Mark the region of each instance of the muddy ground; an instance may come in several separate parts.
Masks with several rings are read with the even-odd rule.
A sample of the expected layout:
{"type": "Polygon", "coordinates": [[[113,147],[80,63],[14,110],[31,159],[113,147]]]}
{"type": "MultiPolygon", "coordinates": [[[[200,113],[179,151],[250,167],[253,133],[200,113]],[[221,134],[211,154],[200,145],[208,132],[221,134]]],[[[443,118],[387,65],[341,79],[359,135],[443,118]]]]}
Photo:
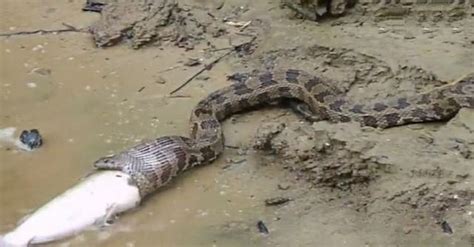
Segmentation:
{"type": "MultiPolygon", "coordinates": [[[[303,19],[276,1],[179,1],[178,7],[168,0],[165,5],[137,5],[141,1],[127,1],[128,6],[110,5],[102,9],[102,14],[81,11],[85,2],[72,0],[60,3],[2,0],[0,34],[30,32],[1,36],[0,127],[39,128],[46,142],[41,149],[30,153],[19,151],[7,143],[0,143],[0,233],[11,230],[19,219],[73,184],[91,169],[91,163],[100,156],[122,150],[144,139],[173,134],[187,135],[189,113],[196,102],[214,90],[233,83],[228,77],[235,74],[282,68],[297,68],[326,76],[354,102],[365,102],[393,96],[415,94],[444,84],[474,71],[474,22],[470,11],[461,15],[454,11],[383,14],[357,8],[348,10],[345,15],[320,19],[316,22],[303,19]],[[171,97],[169,93],[203,68],[224,55],[235,46],[249,41],[234,52],[225,56],[171,97]],[[158,13],[151,18],[144,10],[158,13]]],[[[400,246],[474,246],[474,110],[464,109],[448,122],[418,124],[382,130],[363,127],[353,123],[335,124],[324,122],[309,123],[288,109],[274,106],[234,116],[224,123],[227,149],[222,157],[213,164],[188,172],[150,198],[137,210],[124,215],[109,228],[90,231],[50,246],[400,246]],[[263,221],[270,234],[259,233],[257,221],[263,221]]]]}

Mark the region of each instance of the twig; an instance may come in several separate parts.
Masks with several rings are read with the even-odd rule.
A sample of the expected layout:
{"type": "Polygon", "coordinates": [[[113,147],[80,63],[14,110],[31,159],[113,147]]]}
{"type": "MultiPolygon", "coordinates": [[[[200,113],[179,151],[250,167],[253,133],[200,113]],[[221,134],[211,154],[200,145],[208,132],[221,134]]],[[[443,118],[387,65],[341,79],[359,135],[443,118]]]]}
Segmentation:
{"type": "Polygon", "coordinates": [[[231,50],[222,55],[214,60],[209,64],[208,64],[202,68],[178,87],[172,91],[171,90],[170,95],[174,94],[180,90],[188,84],[194,79],[205,71],[208,70],[212,69],[212,67],[225,57],[231,54],[232,52],[240,50],[242,47],[252,43],[256,40],[256,39],[255,35],[250,41],[237,45],[233,46],[231,50]]]}
{"type": "Polygon", "coordinates": [[[458,83],[463,80],[469,78],[467,77],[472,77],[470,76],[474,77],[474,73],[472,72],[468,72],[470,73],[467,73],[455,80],[447,84],[451,84],[450,85],[458,83]]]}
{"type": "Polygon", "coordinates": [[[235,48],[232,46],[231,47],[227,47],[214,49],[205,50],[211,52],[215,52],[225,50],[231,50],[235,48]]]}
{"type": "Polygon", "coordinates": [[[72,32],[84,32],[84,30],[83,29],[79,29],[75,27],[65,23],[63,23],[61,24],[68,28],[64,28],[66,29],[47,30],[42,29],[31,31],[23,31],[8,33],[0,33],[0,37],[6,37],[22,35],[41,34],[57,33],[72,32]]]}
{"type": "Polygon", "coordinates": [[[172,95],[168,96],[168,98],[191,98],[191,96],[187,95],[172,95]]]}
{"type": "Polygon", "coordinates": [[[240,147],[231,145],[225,145],[225,148],[234,149],[240,149],[240,147]]]}

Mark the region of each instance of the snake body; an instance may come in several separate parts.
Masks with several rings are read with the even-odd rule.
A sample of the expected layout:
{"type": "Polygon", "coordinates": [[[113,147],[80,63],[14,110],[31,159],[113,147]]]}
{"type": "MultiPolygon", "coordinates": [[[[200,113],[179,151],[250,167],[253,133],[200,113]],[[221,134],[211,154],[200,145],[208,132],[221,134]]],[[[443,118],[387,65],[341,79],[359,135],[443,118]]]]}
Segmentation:
{"type": "Polygon", "coordinates": [[[173,177],[194,166],[208,164],[215,160],[223,152],[224,142],[221,121],[233,114],[273,101],[287,98],[297,100],[303,103],[307,110],[301,112],[309,118],[334,122],[345,122],[354,121],[359,122],[364,126],[384,128],[412,123],[445,120],[451,118],[462,108],[474,108],[474,74],[457,81],[414,96],[386,99],[370,104],[352,104],[323,78],[309,74],[299,70],[289,69],[284,71],[265,72],[244,82],[239,82],[218,90],[210,94],[196,105],[191,114],[191,132],[190,137],[177,136],[167,136],[143,143],[117,154],[101,158],[93,164],[97,169],[107,169],[120,170],[130,175],[143,197],[153,192],[170,181],[173,177]]]}

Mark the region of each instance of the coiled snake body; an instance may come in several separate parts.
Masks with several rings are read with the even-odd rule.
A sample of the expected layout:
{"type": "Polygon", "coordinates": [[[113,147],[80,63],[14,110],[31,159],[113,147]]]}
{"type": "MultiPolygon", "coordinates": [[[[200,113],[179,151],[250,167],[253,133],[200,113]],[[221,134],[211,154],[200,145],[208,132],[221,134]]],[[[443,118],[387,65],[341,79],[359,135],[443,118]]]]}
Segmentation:
{"type": "Polygon", "coordinates": [[[451,118],[463,107],[474,108],[474,74],[465,77],[459,81],[436,88],[428,92],[409,97],[402,97],[391,99],[386,99],[373,104],[353,104],[349,102],[342,96],[323,79],[317,76],[313,76],[299,70],[288,69],[284,71],[267,72],[243,82],[239,82],[212,93],[198,103],[192,112],[190,121],[191,125],[191,132],[190,137],[174,136],[167,136],[143,143],[115,155],[102,158],[95,162],[94,166],[99,169],[111,169],[120,170],[130,175],[143,197],[149,194],[167,183],[179,173],[193,166],[207,164],[215,160],[222,152],[224,148],[224,139],[220,122],[227,117],[237,112],[241,111],[276,100],[287,98],[301,101],[308,110],[302,111],[306,117],[335,122],[357,121],[366,126],[384,128],[411,123],[443,120],[451,118]]]}

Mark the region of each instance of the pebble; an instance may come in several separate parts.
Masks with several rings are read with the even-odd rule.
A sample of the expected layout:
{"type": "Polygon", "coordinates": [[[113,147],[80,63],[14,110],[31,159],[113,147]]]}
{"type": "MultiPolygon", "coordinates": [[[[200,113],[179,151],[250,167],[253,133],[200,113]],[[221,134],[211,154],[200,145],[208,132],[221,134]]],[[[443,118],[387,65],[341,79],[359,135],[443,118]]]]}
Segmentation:
{"type": "Polygon", "coordinates": [[[29,149],[32,149],[39,148],[43,143],[42,137],[37,129],[33,129],[29,130],[23,130],[19,138],[21,142],[22,143],[26,145],[29,149]]]}
{"type": "Polygon", "coordinates": [[[51,70],[49,69],[41,68],[35,67],[37,68],[33,68],[30,73],[34,73],[44,76],[50,75],[51,74],[51,70]]]}
{"type": "Polygon", "coordinates": [[[378,29],[378,33],[385,33],[389,31],[385,28],[381,27],[378,29]]]}
{"type": "Polygon", "coordinates": [[[276,185],[278,186],[278,189],[283,190],[287,190],[291,187],[289,186],[291,185],[284,183],[276,185]]]}
{"type": "Polygon", "coordinates": [[[36,51],[44,49],[45,48],[41,45],[38,45],[34,47],[33,46],[32,51],[36,51]]]}
{"type": "Polygon", "coordinates": [[[184,63],[184,65],[189,67],[196,66],[201,64],[202,59],[190,58],[184,63]]]}
{"type": "Polygon", "coordinates": [[[431,33],[435,31],[429,28],[426,27],[422,29],[422,32],[425,33],[431,33]]]}
{"type": "Polygon", "coordinates": [[[165,84],[166,82],[166,80],[162,77],[160,76],[159,75],[155,81],[155,83],[160,84],[165,84]]]}
{"type": "Polygon", "coordinates": [[[196,77],[197,80],[201,80],[205,81],[209,79],[210,79],[210,77],[206,75],[200,75],[196,77]]]}
{"type": "Polygon", "coordinates": [[[37,84],[33,82],[28,82],[27,85],[29,88],[36,88],[37,86],[37,84]]]}
{"type": "Polygon", "coordinates": [[[454,27],[453,29],[452,27],[452,33],[459,33],[463,31],[459,28],[454,27]]]}
{"type": "Polygon", "coordinates": [[[453,231],[451,227],[447,221],[443,221],[441,224],[441,227],[444,233],[453,234],[453,231]]]}
{"type": "Polygon", "coordinates": [[[257,222],[257,228],[259,232],[265,234],[269,234],[269,230],[268,229],[264,223],[264,222],[260,220],[260,221],[257,222]]]}
{"type": "Polygon", "coordinates": [[[265,205],[268,206],[273,206],[283,204],[291,200],[289,199],[291,198],[283,197],[273,197],[275,198],[270,198],[265,200],[265,205]]]}

